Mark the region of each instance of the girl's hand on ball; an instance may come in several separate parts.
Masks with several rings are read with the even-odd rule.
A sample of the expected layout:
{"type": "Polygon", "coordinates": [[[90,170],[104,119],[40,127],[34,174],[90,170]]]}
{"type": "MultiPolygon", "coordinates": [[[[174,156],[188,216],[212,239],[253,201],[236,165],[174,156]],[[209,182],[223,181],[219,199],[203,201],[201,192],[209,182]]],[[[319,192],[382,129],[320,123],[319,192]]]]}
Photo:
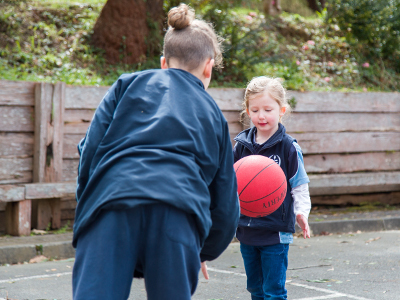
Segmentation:
{"type": "Polygon", "coordinates": [[[310,238],[310,230],[308,222],[306,218],[306,217],[301,214],[299,214],[296,216],[296,220],[299,225],[301,228],[303,232],[303,235],[304,239],[309,238],[310,238]]]}
{"type": "Polygon", "coordinates": [[[201,270],[203,274],[204,278],[208,280],[209,279],[209,275],[208,275],[206,262],[205,261],[201,263],[201,270]]]}

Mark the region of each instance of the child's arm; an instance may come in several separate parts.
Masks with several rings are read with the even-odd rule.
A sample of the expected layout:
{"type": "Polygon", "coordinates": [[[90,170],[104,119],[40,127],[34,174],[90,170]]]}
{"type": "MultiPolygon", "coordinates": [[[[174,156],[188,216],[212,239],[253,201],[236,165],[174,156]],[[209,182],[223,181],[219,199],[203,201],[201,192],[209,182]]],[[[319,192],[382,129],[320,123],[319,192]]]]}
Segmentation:
{"type": "Polygon", "coordinates": [[[229,132],[227,123],[225,125],[224,134],[220,151],[220,155],[219,168],[213,180],[209,186],[210,198],[211,198],[210,209],[212,225],[210,229],[209,234],[200,253],[202,263],[206,260],[210,261],[215,259],[223,252],[233,239],[237,226],[240,214],[239,202],[237,192],[237,188],[236,177],[233,166],[233,155],[229,132]]]}
{"type": "Polygon", "coordinates": [[[308,186],[307,182],[298,186],[294,188],[292,188],[291,193],[294,200],[294,212],[296,216],[296,220],[299,225],[303,231],[303,235],[305,239],[310,237],[310,231],[308,223],[308,216],[311,208],[311,204],[308,186]]]}
{"type": "Polygon", "coordinates": [[[289,181],[292,188],[291,192],[294,202],[294,212],[296,216],[296,220],[299,225],[303,231],[304,238],[310,238],[310,231],[308,223],[308,217],[311,207],[311,203],[308,186],[309,179],[305,170],[304,165],[302,152],[300,146],[295,142],[294,142],[290,151],[288,160],[291,167],[289,173],[290,173],[290,177],[289,181]]]}

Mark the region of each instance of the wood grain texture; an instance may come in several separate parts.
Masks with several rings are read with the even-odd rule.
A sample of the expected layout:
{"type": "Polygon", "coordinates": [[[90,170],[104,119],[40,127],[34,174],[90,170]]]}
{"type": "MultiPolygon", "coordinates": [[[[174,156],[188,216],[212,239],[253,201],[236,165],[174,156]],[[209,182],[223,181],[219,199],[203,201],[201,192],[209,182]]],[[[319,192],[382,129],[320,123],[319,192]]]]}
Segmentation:
{"type": "Polygon", "coordinates": [[[85,86],[76,86],[66,85],[65,104],[65,109],[95,109],[99,104],[106,93],[110,87],[106,86],[101,87],[85,86]]]}
{"type": "Polygon", "coordinates": [[[400,172],[373,172],[368,173],[340,174],[309,175],[310,181],[309,185],[310,189],[310,196],[347,194],[357,194],[381,192],[385,192],[400,191],[400,172]]]}
{"type": "Polygon", "coordinates": [[[213,98],[218,105],[221,110],[226,111],[242,111],[242,104],[244,96],[244,89],[234,88],[210,88],[206,90],[213,98]]]}
{"type": "Polygon", "coordinates": [[[313,113],[291,113],[285,121],[284,119],[284,124],[288,133],[299,132],[354,132],[377,131],[393,131],[400,132],[400,113],[324,113],[317,112],[313,113]]]}
{"type": "Polygon", "coordinates": [[[80,134],[85,135],[86,132],[89,126],[95,111],[91,109],[67,109],[64,113],[64,133],[67,134],[80,134]]]}
{"type": "Polygon", "coordinates": [[[36,82],[16,81],[0,80],[0,105],[25,106],[34,106],[34,100],[35,88],[36,82]]]}
{"type": "MultiPolygon", "coordinates": [[[[340,195],[316,196],[311,196],[311,201],[314,208],[317,205],[358,205],[368,203],[379,203],[383,204],[392,205],[400,204],[400,192],[391,192],[387,193],[376,193],[362,194],[340,195]]],[[[390,211],[388,211],[388,215],[390,215],[390,211]]]]}
{"type": "Polygon", "coordinates": [[[34,142],[33,133],[16,133],[0,132],[0,157],[5,157],[10,156],[8,157],[23,156],[29,156],[27,157],[33,156],[33,146],[34,142]]]}
{"type": "Polygon", "coordinates": [[[72,197],[75,195],[76,187],[76,182],[58,182],[56,183],[34,183],[25,185],[25,199],[41,199],[60,198],[69,196],[72,197]]]}
{"type": "Polygon", "coordinates": [[[47,229],[50,226],[51,229],[57,229],[61,227],[61,201],[60,197],[55,199],[41,199],[37,201],[37,220],[35,225],[33,225],[36,229],[43,230],[47,229]]]}
{"type": "Polygon", "coordinates": [[[34,118],[34,112],[33,107],[17,106],[0,106],[0,132],[33,132],[34,128],[33,122],[34,118]]]}
{"type": "Polygon", "coordinates": [[[16,236],[26,236],[30,235],[31,229],[31,200],[23,200],[18,202],[13,202],[7,203],[5,214],[6,218],[5,233],[16,236]]]}
{"type": "Polygon", "coordinates": [[[366,171],[374,172],[375,171],[393,171],[400,170],[400,151],[394,152],[385,152],[363,153],[341,154],[308,155],[304,156],[304,162],[307,173],[346,173],[366,171]]]}
{"type": "Polygon", "coordinates": [[[64,134],[63,149],[63,158],[66,159],[79,159],[79,154],[77,148],[77,146],[80,141],[84,136],[84,135],[64,134]]]}
{"type": "Polygon", "coordinates": [[[33,182],[45,182],[45,175],[47,152],[47,146],[52,142],[48,139],[53,135],[49,131],[49,127],[52,110],[53,86],[49,83],[37,83],[35,90],[35,112],[34,139],[33,172],[33,182]]]}
{"type": "Polygon", "coordinates": [[[65,83],[57,83],[53,89],[50,123],[47,125],[53,129],[48,131],[51,132],[51,136],[48,135],[46,145],[47,143],[46,163],[45,170],[45,182],[56,182],[61,181],[62,177],[62,163],[63,157],[62,153],[63,149],[64,115],[64,107],[65,83]],[[48,151],[49,146],[51,151],[49,154],[48,151]]]}
{"type": "Polygon", "coordinates": [[[63,162],[63,176],[62,181],[76,181],[77,177],[77,172],[79,163],[79,159],[64,159],[63,162]]]}
{"type": "Polygon", "coordinates": [[[372,112],[376,113],[381,112],[400,112],[400,93],[370,92],[364,93],[350,92],[352,93],[332,92],[306,92],[288,91],[288,98],[294,97],[297,103],[294,111],[299,112],[372,112]]]}
{"type": "Polygon", "coordinates": [[[27,183],[32,181],[32,173],[33,161],[32,157],[15,157],[1,158],[0,156],[0,184],[6,184],[26,182],[27,183]]]}
{"type": "Polygon", "coordinates": [[[0,201],[5,202],[10,202],[21,201],[25,199],[25,189],[23,186],[7,185],[0,185],[0,201]]]}
{"type": "Polygon", "coordinates": [[[304,153],[305,154],[341,153],[367,152],[390,151],[400,151],[400,134],[397,132],[343,132],[335,133],[329,132],[327,133],[296,133],[290,134],[295,138],[296,138],[304,153]]]}

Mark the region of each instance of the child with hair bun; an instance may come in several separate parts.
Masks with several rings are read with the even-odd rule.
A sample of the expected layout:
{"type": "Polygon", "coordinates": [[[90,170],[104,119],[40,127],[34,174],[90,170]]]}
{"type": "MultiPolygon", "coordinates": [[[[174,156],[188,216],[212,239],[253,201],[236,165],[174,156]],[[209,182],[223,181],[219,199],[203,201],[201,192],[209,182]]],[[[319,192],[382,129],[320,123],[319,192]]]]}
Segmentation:
{"type": "Polygon", "coordinates": [[[122,75],[112,86],[99,104],[85,137],[77,146],[80,156],[76,192],[77,204],[73,240],[76,256],[73,272],[73,296],[75,300],[105,299],[116,300],[128,299],[133,276],[144,277],[148,300],[191,299],[197,286],[199,270],[208,278],[205,261],[217,258],[226,248],[234,236],[239,216],[236,179],[233,167],[233,156],[227,122],[216,103],[206,91],[209,84],[213,67],[220,67],[222,60],[220,40],[210,25],[203,21],[195,19],[194,11],[182,4],[170,10],[168,17],[169,28],[165,36],[161,69],[144,71],[122,75]]]}
{"type": "Polygon", "coordinates": [[[241,215],[237,229],[236,236],[240,243],[240,248],[244,262],[247,278],[247,289],[251,294],[251,300],[278,299],[287,299],[287,291],[285,287],[289,245],[293,240],[296,220],[303,231],[304,238],[310,238],[310,232],[308,222],[308,217],[311,207],[308,185],[309,179],[304,168],[303,158],[301,149],[296,140],[286,133],[285,128],[282,124],[282,118],[289,108],[284,87],[278,79],[261,76],[252,79],[246,89],[243,105],[244,109],[242,113],[247,113],[254,126],[239,133],[235,139],[234,156],[234,162],[248,155],[262,155],[270,158],[280,165],[285,174],[287,181],[287,194],[280,208],[271,214],[264,217],[256,218],[241,215]]]}

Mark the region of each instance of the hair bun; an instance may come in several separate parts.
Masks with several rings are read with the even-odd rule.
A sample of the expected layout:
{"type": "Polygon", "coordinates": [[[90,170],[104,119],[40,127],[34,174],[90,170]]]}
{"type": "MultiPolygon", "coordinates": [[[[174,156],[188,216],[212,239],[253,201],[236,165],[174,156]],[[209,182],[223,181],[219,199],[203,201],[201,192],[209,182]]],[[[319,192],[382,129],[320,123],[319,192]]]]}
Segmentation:
{"type": "Polygon", "coordinates": [[[195,13],[193,9],[191,9],[188,5],[184,4],[181,4],[177,7],[175,7],[170,10],[168,14],[168,25],[177,30],[183,29],[190,25],[192,21],[193,21],[195,17],[195,13]]]}

